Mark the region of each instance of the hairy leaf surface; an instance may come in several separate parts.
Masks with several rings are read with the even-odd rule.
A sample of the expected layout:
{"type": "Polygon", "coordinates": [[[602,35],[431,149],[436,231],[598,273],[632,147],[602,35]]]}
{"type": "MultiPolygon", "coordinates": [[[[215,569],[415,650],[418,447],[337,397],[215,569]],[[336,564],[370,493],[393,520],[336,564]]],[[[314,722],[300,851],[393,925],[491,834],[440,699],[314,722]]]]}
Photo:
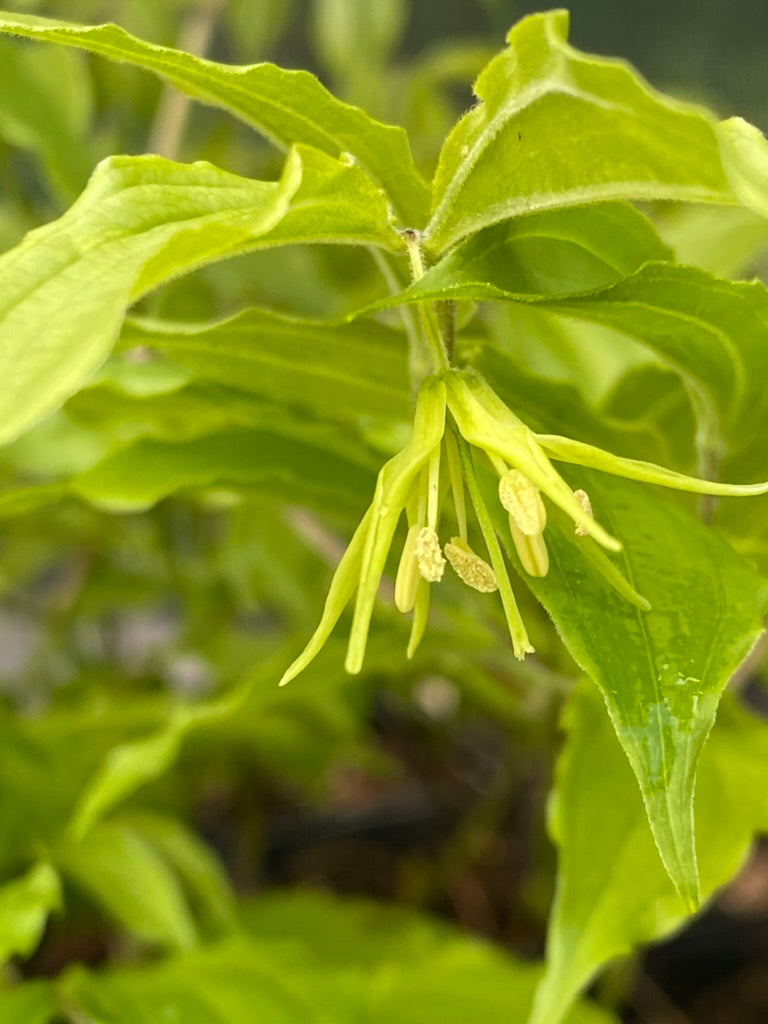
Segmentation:
{"type": "Polygon", "coordinates": [[[713,118],[701,109],[673,101],[652,90],[633,70],[621,62],[583,55],[567,44],[568,13],[560,10],[525,17],[509,32],[508,45],[483,71],[473,87],[479,103],[459,121],[444,144],[433,186],[433,214],[425,237],[430,250],[440,254],[462,238],[490,224],[533,211],[611,199],[670,199],[724,203],[735,201],[721,164],[713,118]]]}
{"type": "Polygon", "coordinates": [[[0,12],[0,32],[75,47],[152,71],[177,88],[200,101],[227,110],[285,149],[296,143],[308,144],[336,158],[347,151],[381,185],[406,223],[420,227],[424,222],[428,200],[427,187],[414,165],[404,129],[375,121],[360,109],[335,99],[310,72],[286,70],[268,63],[245,66],[222,65],[188,53],[148,43],[111,24],[88,27],[41,17],[0,12]]]}
{"type": "Polygon", "coordinates": [[[205,164],[182,165],[156,157],[118,157],[105,160],[97,169],[79,200],[59,219],[30,233],[23,242],[0,258],[0,359],[5,369],[4,387],[0,392],[0,443],[9,441],[62,402],[90,377],[112,348],[127,304],[167,279],[203,263],[247,247],[249,239],[267,231],[280,220],[301,180],[301,164],[294,154],[280,183],[252,181],[205,164]]]}

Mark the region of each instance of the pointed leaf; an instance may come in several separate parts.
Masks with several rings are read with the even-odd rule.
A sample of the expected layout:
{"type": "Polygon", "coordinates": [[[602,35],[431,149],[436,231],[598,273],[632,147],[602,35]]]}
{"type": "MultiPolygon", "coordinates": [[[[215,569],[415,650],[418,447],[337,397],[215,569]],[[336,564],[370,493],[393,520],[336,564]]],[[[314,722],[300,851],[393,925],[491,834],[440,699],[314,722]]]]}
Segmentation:
{"type": "Polygon", "coordinates": [[[560,10],[525,17],[508,34],[508,47],[483,70],[473,89],[480,102],[460,120],[444,144],[433,188],[433,215],[425,238],[431,251],[440,254],[463,237],[493,223],[533,211],[611,199],[671,199],[725,203],[735,201],[720,162],[713,117],[698,108],[676,102],[652,90],[632,69],[620,62],[581,54],[567,44],[568,13],[560,10]]]}
{"type": "Polygon", "coordinates": [[[660,240],[648,219],[625,203],[598,203],[593,205],[546,211],[516,218],[484,229],[471,236],[429,270],[399,298],[411,301],[460,299],[496,299],[552,297],[595,291],[616,283],[640,268],[646,261],[670,259],[672,253],[660,240]]]}
{"type": "Polygon", "coordinates": [[[194,98],[230,112],[285,149],[296,143],[308,144],[334,157],[347,151],[385,191],[407,226],[423,226],[428,200],[428,189],[413,163],[405,130],[377,122],[360,109],[335,99],[310,72],[285,70],[268,63],[245,66],[224,65],[166,47],[146,43],[113,24],[88,27],[47,18],[0,12],[0,32],[80,48],[92,53],[149,70],[194,98]]]}
{"type": "Polygon", "coordinates": [[[191,439],[186,442],[142,439],[111,455],[74,479],[69,486],[72,493],[100,507],[114,511],[132,511],[148,508],[163,498],[182,489],[218,486],[242,488],[258,486],[298,501],[327,503],[332,507],[343,500],[359,508],[359,495],[370,489],[374,478],[374,463],[362,447],[355,452],[341,442],[338,451],[333,449],[333,431],[308,425],[303,436],[298,433],[291,436],[277,430],[284,424],[276,423],[276,430],[222,430],[191,439]]]}
{"type": "MultiPolygon", "coordinates": [[[[571,1002],[603,963],[674,931],[687,916],[658,859],[635,782],[614,735],[602,700],[592,686],[581,684],[570,696],[563,720],[569,736],[559,761],[552,813],[552,833],[559,847],[558,886],[549,930],[547,968],[538,991],[529,1024],[559,1024],[571,1002]]],[[[768,807],[763,778],[768,749],[768,727],[739,708],[734,699],[725,696],[717,720],[701,756],[696,782],[697,838],[702,894],[705,898],[730,878],[743,862],[755,833],[768,829],[768,807]]]]}
{"type": "Polygon", "coordinates": [[[330,419],[375,416],[406,419],[410,413],[405,335],[375,322],[334,325],[287,316],[264,309],[251,309],[215,324],[177,324],[147,320],[129,320],[121,334],[121,346],[143,345],[162,352],[171,359],[203,377],[262,395],[277,403],[304,406],[330,419]]]}
{"type": "Polygon", "coordinates": [[[155,157],[115,157],[101,163],[76,204],[58,220],[30,233],[22,243],[0,258],[0,359],[5,369],[4,387],[0,393],[0,443],[7,442],[57,406],[85,382],[110,352],[127,304],[162,281],[205,262],[247,247],[248,240],[269,230],[282,217],[301,179],[301,166],[295,153],[288,161],[281,183],[251,181],[202,163],[187,166],[155,157]]]}
{"type": "Polygon", "coordinates": [[[578,549],[590,540],[573,536],[573,526],[556,513],[545,531],[552,569],[545,579],[524,578],[552,617],[571,654],[601,689],[617,734],[638,780],[653,833],[666,869],[688,906],[697,904],[698,884],[693,826],[693,788],[698,757],[713,722],[722,689],[761,633],[763,613],[768,606],[768,584],[715,533],[705,528],[680,507],[647,487],[584,470],[567,474],[570,484],[588,491],[596,517],[623,542],[624,551],[613,560],[629,581],[652,605],[647,613],[616,597],[578,549]]]}
{"type": "MultiPolygon", "coordinates": [[[[698,268],[650,261],[615,284],[589,294],[569,296],[522,294],[502,248],[482,254],[481,272],[471,274],[473,282],[466,275],[459,254],[472,251],[488,233],[484,231],[428,272],[416,285],[378,305],[394,305],[401,301],[420,301],[426,296],[436,299],[460,297],[534,301],[545,309],[625,333],[655,352],[667,366],[677,371],[697,398],[702,415],[715,415],[719,428],[735,447],[746,445],[752,433],[762,428],[768,415],[768,393],[763,386],[766,346],[768,342],[768,290],[762,282],[735,282],[721,279],[698,268]],[[431,290],[431,280],[440,284],[431,290]]],[[[518,221],[489,231],[514,235],[518,221]]],[[[537,284],[563,285],[539,277],[537,284]]]]}

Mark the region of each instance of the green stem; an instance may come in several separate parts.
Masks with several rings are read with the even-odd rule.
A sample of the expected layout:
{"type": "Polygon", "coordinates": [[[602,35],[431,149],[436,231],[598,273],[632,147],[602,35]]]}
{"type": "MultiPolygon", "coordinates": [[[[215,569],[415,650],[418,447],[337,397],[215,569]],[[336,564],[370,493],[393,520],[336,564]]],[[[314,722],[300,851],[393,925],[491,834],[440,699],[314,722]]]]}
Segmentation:
{"type": "MultiPolygon", "coordinates": [[[[419,338],[420,345],[423,351],[423,359],[430,367],[430,373],[445,373],[451,367],[435,310],[431,303],[425,302],[418,305],[423,330],[419,338]]],[[[413,281],[419,281],[424,275],[425,269],[417,232],[412,229],[406,229],[402,233],[410,263],[413,281]]]]}

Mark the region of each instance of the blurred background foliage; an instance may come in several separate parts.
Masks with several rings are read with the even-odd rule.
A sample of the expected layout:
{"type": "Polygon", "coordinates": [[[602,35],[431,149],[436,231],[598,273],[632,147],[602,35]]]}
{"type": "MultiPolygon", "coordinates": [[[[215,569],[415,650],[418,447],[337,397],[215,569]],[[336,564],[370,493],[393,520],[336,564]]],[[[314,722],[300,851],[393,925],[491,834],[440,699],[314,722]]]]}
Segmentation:
{"type": "MultiPolygon", "coordinates": [[[[578,674],[536,602],[520,593],[538,659],[511,665],[500,610],[447,579],[418,658],[404,661],[406,625],[382,602],[362,678],[345,678],[341,638],[284,692],[274,684],[316,621],[330,573],[369,496],[381,457],[397,448],[404,424],[371,416],[349,423],[314,420],[300,404],[282,412],[284,436],[269,439],[275,462],[250,478],[244,469],[120,511],[101,511],[96,481],[84,502],[65,497],[53,505],[0,506],[0,873],[10,880],[51,850],[65,882],[65,909],[7,970],[8,978],[52,976],[68,965],[135,961],[144,945],[185,949],[226,929],[232,896],[297,885],[376,897],[444,917],[525,957],[540,957],[554,880],[555,856],[545,834],[545,804],[558,742],[558,711],[578,674]],[[89,791],[110,754],[155,739],[100,811],[91,855],[68,853],[72,823],[88,811],[89,791]],[[314,444],[328,456],[313,475],[314,444]],[[236,713],[216,710],[233,693],[236,713]]],[[[27,0],[12,9],[94,23],[112,20],[145,39],[237,63],[268,60],[314,70],[340,96],[409,129],[418,163],[429,173],[446,132],[471,101],[469,84],[519,16],[545,6],[504,0],[94,0],[27,0]]],[[[182,160],[203,159],[253,177],[275,177],[281,156],[233,119],[169,95],[151,75],[69,51],[2,40],[0,52],[0,246],[7,247],[73,202],[95,164],[109,153],[155,151],[182,160]]],[[[508,347],[510,309],[500,307],[470,321],[462,343],[468,358],[483,339],[494,342],[496,365],[483,367],[529,419],[543,405],[607,446],[690,471],[694,460],[691,411],[679,381],[628,340],[536,310],[515,310],[516,347],[508,347]]],[[[141,350],[127,343],[87,390],[0,455],[0,484],[59,482],[141,442],[146,458],[180,436],[203,445],[212,433],[254,425],[270,415],[264,397],[196,379],[177,366],[142,362],[141,350]]],[[[608,0],[573,0],[571,42],[587,51],[624,55],[658,87],[768,127],[768,39],[762,0],[626,4],[608,0]]],[[[598,995],[631,1021],[765,1020],[768,967],[768,882],[758,856],[749,878],[676,945],[608,974],[598,995]],[[728,990],[741,1015],[716,1016],[728,990]],[[712,962],[723,973],[712,995],[712,962]]],[[[319,246],[256,253],[201,270],[142,301],[137,314],[193,321],[224,317],[252,304],[317,316],[356,307],[380,294],[378,272],[367,252],[319,246]]],[[[739,277],[765,270],[765,225],[742,211],[654,209],[660,232],[684,260],[739,277]]],[[[767,502],[729,506],[719,521],[734,543],[768,567],[767,502]]],[[[257,945],[290,914],[290,899],[251,913],[257,945]]],[[[84,967],[67,982],[84,1006],[102,999],[84,967]]],[[[309,901],[301,928],[325,932],[329,915],[309,901]]],[[[723,473],[732,480],[765,475],[760,466],[732,464],[723,473]]],[[[760,672],[746,682],[756,704],[765,703],[760,672]]]]}

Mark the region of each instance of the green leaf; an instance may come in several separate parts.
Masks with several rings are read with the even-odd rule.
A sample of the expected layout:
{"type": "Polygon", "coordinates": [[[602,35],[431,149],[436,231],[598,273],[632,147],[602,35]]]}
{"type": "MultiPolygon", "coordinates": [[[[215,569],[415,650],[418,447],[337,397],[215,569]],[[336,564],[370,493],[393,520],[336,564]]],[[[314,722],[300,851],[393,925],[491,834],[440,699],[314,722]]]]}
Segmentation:
{"type": "Polygon", "coordinates": [[[178,948],[189,948],[196,943],[195,926],[177,878],[167,863],[139,833],[124,825],[112,823],[96,824],[80,841],[66,840],[56,852],[56,862],[65,876],[105,909],[119,925],[145,941],[178,948]]]}
{"type": "Polygon", "coordinates": [[[22,47],[9,40],[3,40],[0,46],[0,62],[4,70],[0,82],[0,135],[12,144],[39,154],[49,179],[57,194],[70,201],[84,185],[92,166],[87,138],[91,114],[92,98],[87,69],[81,55],[60,51],[51,53],[27,46],[22,47]]]}
{"type": "Polygon", "coordinates": [[[669,366],[677,371],[707,409],[713,409],[721,431],[734,447],[744,447],[756,431],[763,429],[768,411],[768,396],[762,384],[768,335],[768,289],[760,282],[734,282],[723,280],[696,268],[651,263],[623,281],[592,296],[577,297],[545,302],[547,309],[623,331],[649,347],[669,366]]]}
{"type": "Polygon", "coordinates": [[[0,962],[4,962],[12,955],[28,956],[35,950],[41,938],[49,913],[61,907],[61,889],[58,874],[48,862],[40,862],[32,867],[25,875],[0,887],[0,962]]]}
{"type": "Polygon", "coordinates": [[[0,1018],[6,1024],[48,1024],[57,1013],[57,1003],[52,985],[48,982],[35,981],[26,983],[15,989],[0,991],[0,1018]]]}
{"type": "Polygon", "coordinates": [[[127,304],[171,276],[247,246],[250,239],[269,230],[283,215],[302,177],[299,158],[289,157],[281,183],[251,181],[202,163],[187,166],[155,157],[115,157],[100,164],[78,202],[57,221],[31,232],[21,244],[0,258],[0,358],[6,369],[6,385],[0,394],[0,443],[9,441],[62,402],[92,375],[114,343],[127,304]]]}
{"type": "Polygon", "coordinates": [[[652,830],[665,867],[687,905],[695,906],[699,898],[693,823],[693,790],[697,762],[728,679],[761,634],[763,612],[768,606],[768,585],[722,539],[653,489],[584,470],[567,474],[570,483],[589,492],[595,516],[625,547],[614,561],[634,588],[649,600],[652,610],[645,613],[626,601],[617,601],[605,582],[590,567],[578,547],[589,538],[574,538],[572,525],[555,514],[546,531],[551,567],[546,579],[524,578],[552,617],[567,648],[602,691],[617,734],[638,781],[652,830]]]}
{"type": "Polygon", "coordinates": [[[338,243],[375,246],[397,253],[404,251],[402,239],[392,223],[386,199],[360,165],[344,154],[338,159],[305,145],[297,144],[294,149],[300,156],[303,170],[301,183],[285,216],[262,241],[265,246],[300,244],[338,243]]]}
{"type": "MultiPolygon", "coordinates": [[[[571,1002],[603,963],[674,931],[684,920],[686,915],[658,859],[635,783],[614,735],[602,701],[592,686],[581,684],[571,695],[562,720],[569,736],[560,757],[550,825],[559,849],[558,890],[549,929],[547,967],[529,1024],[558,1024],[571,1002]]],[[[696,792],[697,821],[696,828],[702,891],[705,898],[730,879],[744,861],[754,834],[768,829],[768,808],[762,776],[768,749],[768,727],[739,708],[735,701],[725,696],[698,767],[696,792]]]]}
{"type": "Polygon", "coordinates": [[[247,684],[218,699],[191,706],[180,706],[173,709],[166,723],[154,733],[128,742],[113,746],[97,770],[83,788],[67,828],[67,838],[75,845],[79,844],[109,810],[143,785],[165,772],[176,760],[182,743],[187,734],[197,727],[219,721],[238,709],[247,695],[247,684]]]}
{"type": "Polygon", "coordinates": [[[484,69],[473,88],[480,102],[459,121],[444,144],[433,186],[433,215],[425,235],[431,252],[441,253],[465,236],[495,222],[539,210],[614,199],[670,199],[730,203],[735,201],[721,166],[713,117],[700,109],[670,100],[655,92],[624,63],[581,54],[567,44],[568,13],[558,10],[524,17],[507,35],[509,46],[484,69]]]}
{"type": "Polygon", "coordinates": [[[302,406],[333,420],[375,416],[389,419],[410,417],[405,335],[375,322],[333,325],[292,317],[262,309],[251,309],[214,324],[177,324],[148,320],[129,320],[122,331],[121,346],[143,345],[156,350],[202,377],[256,393],[278,403],[302,406]]]}
{"type": "Polygon", "coordinates": [[[230,884],[222,867],[208,847],[187,827],[173,818],[147,812],[121,815],[121,821],[127,824],[152,845],[172,867],[181,881],[194,907],[213,932],[221,933],[232,929],[235,919],[234,896],[230,884]]]}
{"type": "MultiPolygon", "coordinates": [[[[401,301],[424,301],[426,291],[429,298],[439,299],[456,297],[535,301],[540,308],[619,331],[639,341],[682,376],[696,401],[697,411],[705,421],[714,415],[718,428],[735,447],[745,446],[756,431],[761,430],[768,415],[768,394],[763,386],[766,345],[768,341],[768,290],[762,282],[734,282],[720,279],[702,270],[663,262],[649,262],[618,282],[587,295],[523,295],[503,247],[485,253],[477,272],[466,273],[461,255],[489,234],[487,230],[461,247],[400,295],[379,304],[394,305],[401,301]],[[431,289],[433,279],[441,283],[431,289]]],[[[508,230],[514,232],[517,223],[488,230],[502,235],[508,230]]],[[[537,285],[553,284],[540,275],[537,285]]]]}
{"type": "Polygon", "coordinates": [[[68,484],[72,493],[100,507],[113,511],[134,511],[150,507],[163,498],[181,489],[219,487],[261,487],[273,495],[287,496],[299,501],[324,503],[332,507],[343,502],[359,507],[359,495],[371,489],[375,477],[371,458],[359,447],[355,455],[328,429],[307,426],[302,435],[286,436],[283,423],[275,422],[275,430],[223,430],[182,442],[142,439],[106,458],[68,484]]]}
{"type": "Polygon", "coordinates": [[[564,296],[606,288],[639,269],[646,261],[670,259],[671,252],[659,239],[648,219],[625,203],[600,203],[594,205],[544,211],[485,228],[465,241],[412,284],[400,298],[411,301],[460,299],[518,299],[564,296]]]}
{"type": "MultiPolygon", "coordinates": [[[[154,1024],[160,1007],[168,1018],[191,1024],[227,1024],[251,1019],[277,1024],[354,1024],[361,1021],[377,1024],[439,1020],[445,1024],[466,1024],[466,1020],[524,1020],[541,967],[523,963],[424,916],[363,901],[309,893],[289,893],[258,900],[246,908],[243,933],[221,942],[133,970],[121,969],[98,973],[77,968],[58,986],[66,1003],[103,1024],[154,1024]]],[[[610,1024],[610,1016],[584,1003],[574,1008],[568,1024],[610,1024]]]]}
{"type": "Polygon", "coordinates": [[[268,63],[245,66],[222,65],[190,54],[144,42],[115,25],[86,27],[55,20],[6,12],[0,14],[0,32],[77,47],[102,56],[150,70],[195,99],[229,111],[284,148],[301,142],[336,158],[347,151],[385,191],[407,226],[423,226],[428,200],[428,189],[414,165],[404,129],[374,121],[364,111],[335,99],[310,72],[285,70],[268,63]]]}
{"type": "Polygon", "coordinates": [[[721,123],[718,127],[718,137],[723,165],[731,187],[742,203],[768,218],[768,140],[756,127],[739,117],[733,117],[721,123]]]}

